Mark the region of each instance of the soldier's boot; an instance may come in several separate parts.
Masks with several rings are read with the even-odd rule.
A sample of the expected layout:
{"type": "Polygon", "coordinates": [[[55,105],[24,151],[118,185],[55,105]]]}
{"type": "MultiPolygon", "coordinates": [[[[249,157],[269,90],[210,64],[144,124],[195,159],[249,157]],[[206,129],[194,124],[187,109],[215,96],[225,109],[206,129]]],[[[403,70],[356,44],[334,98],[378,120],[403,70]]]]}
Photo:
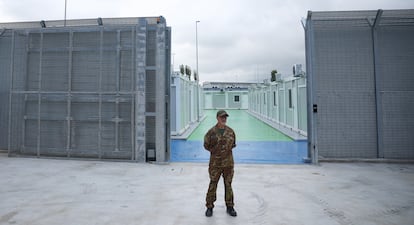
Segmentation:
{"type": "Polygon", "coordinates": [[[207,208],[206,213],[205,211],[205,215],[208,217],[211,217],[213,214],[213,208],[207,208]]]}
{"type": "Polygon", "coordinates": [[[234,217],[237,216],[237,212],[235,211],[233,207],[227,207],[227,212],[229,215],[234,217]]]}

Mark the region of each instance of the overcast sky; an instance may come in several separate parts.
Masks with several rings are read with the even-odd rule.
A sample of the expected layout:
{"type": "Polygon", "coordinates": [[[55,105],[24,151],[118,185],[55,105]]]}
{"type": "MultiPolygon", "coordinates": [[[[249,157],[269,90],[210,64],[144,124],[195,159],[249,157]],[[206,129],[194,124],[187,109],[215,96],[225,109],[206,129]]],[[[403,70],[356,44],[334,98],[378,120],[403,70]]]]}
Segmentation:
{"type": "MultiPolygon", "coordinates": [[[[414,0],[266,0],[118,0],[67,0],[67,19],[78,19],[91,18],[164,16],[172,30],[172,61],[176,71],[181,63],[196,68],[196,41],[195,36],[196,21],[198,20],[199,73],[201,81],[229,81],[250,82],[261,81],[270,77],[271,69],[276,69],[285,76],[292,74],[292,64],[305,64],[304,31],[300,20],[306,17],[308,11],[333,11],[356,10],[405,9],[414,8],[414,0]]],[[[64,18],[65,0],[0,0],[0,22],[38,21],[43,20],[59,20],[64,18]]]]}

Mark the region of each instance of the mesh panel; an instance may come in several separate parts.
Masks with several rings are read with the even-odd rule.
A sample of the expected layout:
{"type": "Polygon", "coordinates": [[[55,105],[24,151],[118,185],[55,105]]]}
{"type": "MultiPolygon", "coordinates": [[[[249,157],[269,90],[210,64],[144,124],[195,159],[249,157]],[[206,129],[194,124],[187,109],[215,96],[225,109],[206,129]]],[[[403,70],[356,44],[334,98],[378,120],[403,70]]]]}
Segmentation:
{"type": "Polygon", "coordinates": [[[414,158],[414,150],[413,152],[414,141],[413,137],[414,131],[414,91],[409,92],[388,92],[383,94],[383,111],[382,124],[384,128],[383,132],[384,158],[414,158]]]}
{"type": "Polygon", "coordinates": [[[378,30],[379,54],[378,60],[379,62],[378,71],[381,88],[381,98],[382,115],[383,143],[384,157],[389,158],[414,158],[414,150],[413,152],[414,140],[411,135],[414,134],[414,79],[413,75],[414,67],[414,25],[410,26],[392,26],[382,27],[378,30]]]}
{"type": "Polygon", "coordinates": [[[413,94],[413,86],[414,80],[412,76],[414,56],[414,10],[387,10],[383,11],[325,12],[313,12],[309,18],[306,34],[307,38],[307,61],[311,64],[309,73],[312,80],[313,104],[318,104],[318,112],[311,115],[317,131],[317,142],[320,155],[327,157],[347,157],[374,158],[378,157],[393,158],[414,158],[412,150],[413,140],[406,135],[414,133],[414,122],[413,94]]]}
{"type": "Polygon", "coordinates": [[[99,73],[100,68],[99,57],[99,51],[80,51],[78,52],[73,52],[72,65],[73,65],[72,74],[72,91],[98,91],[99,89],[99,73]]]}
{"type": "Polygon", "coordinates": [[[371,31],[369,27],[362,28],[342,25],[338,27],[329,29],[325,27],[320,30],[315,30],[314,38],[315,48],[315,79],[318,89],[317,97],[318,107],[318,135],[319,151],[322,156],[329,157],[365,157],[370,158],[376,156],[375,97],[372,49],[371,31]]]}
{"type": "MultiPolygon", "coordinates": [[[[69,56],[67,51],[61,51],[59,52],[44,52],[42,56],[43,63],[42,64],[42,76],[41,89],[44,91],[68,91],[68,82],[69,56]]],[[[38,83],[36,82],[33,84],[35,85],[38,83]]]]}
{"type": "Polygon", "coordinates": [[[146,101],[146,112],[155,112],[156,108],[156,75],[154,70],[147,70],[146,73],[146,97],[145,95],[146,101]]]}
{"type": "MultiPolygon", "coordinates": [[[[0,108],[0,149],[8,149],[8,131],[9,99],[9,94],[11,75],[11,60],[10,56],[12,48],[11,41],[12,41],[11,37],[11,33],[5,31],[0,37],[0,74],[2,74],[1,78],[0,87],[0,102],[3,104],[0,108]]],[[[0,29],[0,34],[2,32],[0,29]]]]}
{"type": "MultiPolygon", "coordinates": [[[[14,30],[0,30],[0,66],[1,84],[10,84],[9,80],[3,79],[4,75],[11,75],[13,70],[13,81],[11,97],[11,123],[9,132],[8,123],[3,120],[7,107],[0,109],[1,129],[5,125],[6,134],[1,137],[10,137],[10,153],[35,155],[39,156],[50,155],[55,156],[129,159],[143,161],[147,147],[153,149],[157,147],[155,136],[156,130],[155,123],[156,113],[166,111],[162,107],[158,110],[155,106],[157,92],[162,93],[160,99],[165,98],[165,90],[156,90],[156,81],[165,83],[168,75],[163,72],[168,65],[157,65],[157,54],[164,54],[166,45],[164,34],[167,28],[163,17],[103,19],[103,26],[98,26],[97,19],[61,21],[46,21],[46,28],[41,28],[38,22],[0,24],[1,28],[10,28],[14,30]],[[146,125],[145,108],[152,114],[146,125]],[[149,140],[145,140],[147,128],[149,140]],[[147,69],[146,62],[151,67],[147,69]],[[66,21],[66,27],[62,26],[66,21]],[[5,46],[11,46],[8,50],[5,46]]],[[[4,90],[8,91],[9,87],[0,86],[2,95],[4,90]]],[[[162,55],[160,59],[168,59],[169,55],[162,55]]],[[[4,140],[0,138],[0,148],[4,144],[4,140]]]]}
{"type": "Polygon", "coordinates": [[[146,135],[146,148],[149,149],[155,149],[156,145],[155,146],[156,135],[156,131],[155,127],[156,123],[156,118],[153,116],[146,116],[146,131],[145,129],[146,135]]]}
{"type": "Polygon", "coordinates": [[[149,30],[147,36],[148,39],[146,47],[146,57],[147,55],[146,61],[146,65],[149,66],[155,66],[156,56],[156,31],[154,30],[149,30]]]}

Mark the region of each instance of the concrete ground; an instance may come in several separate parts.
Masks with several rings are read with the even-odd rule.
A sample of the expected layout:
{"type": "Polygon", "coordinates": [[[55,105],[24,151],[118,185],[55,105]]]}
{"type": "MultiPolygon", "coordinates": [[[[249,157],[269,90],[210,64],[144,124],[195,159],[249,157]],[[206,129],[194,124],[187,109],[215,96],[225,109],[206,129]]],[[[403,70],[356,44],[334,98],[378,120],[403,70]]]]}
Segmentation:
{"type": "Polygon", "coordinates": [[[271,225],[284,224],[288,225],[303,224],[333,225],[338,224],[397,225],[414,224],[414,164],[340,163],[324,163],[320,165],[294,165],[236,164],[233,185],[238,216],[234,218],[226,215],[223,197],[223,184],[220,180],[217,200],[213,217],[209,218],[205,217],[204,199],[208,184],[207,163],[174,163],[163,165],[137,163],[24,158],[9,158],[4,154],[0,154],[0,224],[20,224],[41,225],[71,224],[75,225],[88,224],[141,224],[177,225],[230,224],[267,224],[271,225]]]}

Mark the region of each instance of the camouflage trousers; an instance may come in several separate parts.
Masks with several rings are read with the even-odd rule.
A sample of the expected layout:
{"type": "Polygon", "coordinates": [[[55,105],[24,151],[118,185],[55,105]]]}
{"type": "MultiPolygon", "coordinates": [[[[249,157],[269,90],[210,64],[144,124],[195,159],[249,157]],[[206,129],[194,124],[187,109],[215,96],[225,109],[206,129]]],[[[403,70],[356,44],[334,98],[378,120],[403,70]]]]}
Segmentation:
{"type": "Polygon", "coordinates": [[[234,168],[232,167],[209,167],[209,170],[210,182],[206,197],[206,207],[208,208],[212,208],[214,207],[214,203],[216,200],[216,195],[217,185],[219,181],[221,175],[223,176],[225,189],[225,203],[227,207],[232,207],[234,206],[232,186],[231,186],[234,173],[234,168]]]}

